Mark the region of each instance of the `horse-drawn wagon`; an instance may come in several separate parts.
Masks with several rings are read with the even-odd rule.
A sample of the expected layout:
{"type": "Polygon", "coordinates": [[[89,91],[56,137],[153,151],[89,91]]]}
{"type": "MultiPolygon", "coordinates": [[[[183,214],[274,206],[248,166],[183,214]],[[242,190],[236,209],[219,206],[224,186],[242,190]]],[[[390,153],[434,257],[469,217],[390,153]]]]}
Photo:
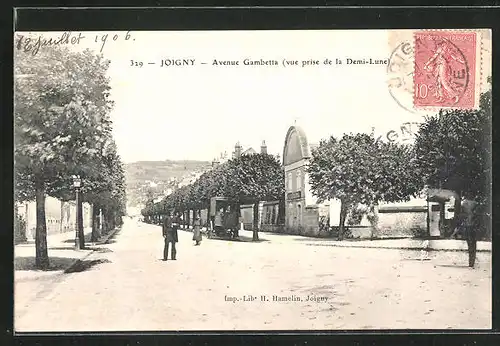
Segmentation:
{"type": "Polygon", "coordinates": [[[210,210],[208,226],[208,238],[216,237],[229,238],[233,239],[238,237],[239,223],[239,217],[238,204],[234,201],[226,197],[211,197],[210,210]]]}

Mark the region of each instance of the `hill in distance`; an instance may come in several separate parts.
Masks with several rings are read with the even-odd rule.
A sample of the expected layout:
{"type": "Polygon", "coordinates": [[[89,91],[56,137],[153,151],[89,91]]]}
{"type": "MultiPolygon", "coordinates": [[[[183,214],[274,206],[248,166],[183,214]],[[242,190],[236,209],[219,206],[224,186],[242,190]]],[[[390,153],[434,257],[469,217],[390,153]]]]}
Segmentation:
{"type": "Polygon", "coordinates": [[[175,188],[179,183],[188,181],[197,175],[211,169],[211,162],[206,161],[184,160],[166,160],[164,161],[141,161],[130,163],[124,165],[127,188],[127,196],[128,204],[132,206],[139,206],[151,197],[156,198],[164,195],[166,190],[175,188]]]}

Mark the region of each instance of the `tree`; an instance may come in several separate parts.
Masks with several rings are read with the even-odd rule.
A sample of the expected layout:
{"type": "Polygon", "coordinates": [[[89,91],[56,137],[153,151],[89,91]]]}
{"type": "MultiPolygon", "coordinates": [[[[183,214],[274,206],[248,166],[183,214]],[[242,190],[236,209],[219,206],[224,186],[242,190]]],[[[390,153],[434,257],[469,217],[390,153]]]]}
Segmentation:
{"type": "MultiPolygon", "coordinates": [[[[244,203],[254,203],[254,240],[258,240],[258,202],[262,200],[284,199],[284,174],[279,158],[266,154],[254,154],[252,155],[243,155],[242,157],[225,162],[204,173],[193,183],[178,189],[164,199],[165,208],[177,211],[186,211],[194,209],[210,208],[210,198],[218,196],[230,197],[237,205],[244,203]]],[[[145,208],[143,215],[147,216],[150,212],[150,208],[145,208]]]]}
{"type": "Polygon", "coordinates": [[[268,200],[283,200],[285,191],[284,174],[283,168],[278,158],[268,154],[258,153],[259,154],[243,155],[238,158],[228,161],[227,169],[224,173],[224,188],[225,196],[229,197],[234,200],[239,204],[250,203],[254,204],[254,213],[253,241],[258,240],[258,205],[259,201],[268,200]]]}
{"type": "Polygon", "coordinates": [[[489,215],[491,183],[491,160],[492,156],[491,147],[491,89],[489,91],[481,95],[479,110],[464,110],[460,109],[446,110],[440,110],[437,115],[427,117],[416,136],[415,148],[416,154],[416,164],[428,185],[433,188],[448,189],[454,191],[458,197],[455,201],[454,226],[456,225],[460,214],[460,203],[462,198],[476,201],[478,206],[476,211],[485,215],[482,227],[489,229],[489,215]]]}
{"type": "Polygon", "coordinates": [[[490,188],[489,188],[491,169],[491,90],[482,95],[479,110],[442,110],[435,116],[427,117],[425,122],[421,126],[416,138],[416,162],[419,169],[425,176],[426,183],[433,187],[453,190],[460,196],[477,200],[482,203],[486,202],[489,196],[490,188]]]}
{"type": "Polygon", "coordinates": [[[84,196],[86,201],[92,204],[92,240],[96,241],[99,237],[96,220],[100,210],[103,210],[104,223],[107,227],[105,231],[115,228],[116,224],[121,224],[121,219],[125,212],[126,206],[125,183],[125,174],[123,166],[114,141],[110,141],[104,150],[100,159],[96,161],[96,167],[99,167],[99,171],[88,185],[88,189],[84,196]]]}
{"type": "Polygon", "coordinates": [[[381,201],[394,202],[408,200],[422,189],[423,184],[414,167],[413,150],[409,147],[393,143],[385,143],[368,134],[344,134],[341,139],[337,139],[332,136],[327,140],[322,140],[318,148],[312,150],[312,158],[307,168],[313,194],[317,197],[319,202],[332,199],[338,199],[341,203],[339,231],[339,239],[343,238],[345,222],[349,211],[360,204],[371,206],[375,205],[381,201]]]}
{"type": "Polygon", "coordinates": [[[45,210],[45,197],[50,185],[55,183],[63,177],[69,177],[73,174],[85,174],[85,163],[91,162],[99,153],[99,148],[110,132],[106,117],[112,105],[109,99],[109,87],[106,72],[109,62],[87,50],[79,53],[60,47],[46,47],[33,56],[19,50],[15,50],[15,85],[14,116],[15,164],[16,196],[35,199],[37,207],[36,246],[36,266],[43,269],[49,267],[49,261],[47,248],[45,210]]]}

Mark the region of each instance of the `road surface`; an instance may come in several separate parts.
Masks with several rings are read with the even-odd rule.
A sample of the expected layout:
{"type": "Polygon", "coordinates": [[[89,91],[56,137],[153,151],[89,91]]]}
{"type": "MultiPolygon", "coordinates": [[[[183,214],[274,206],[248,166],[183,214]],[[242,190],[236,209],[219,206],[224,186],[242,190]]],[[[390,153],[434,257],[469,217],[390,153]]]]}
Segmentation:
{"type": "Polygon", "coordinates": [[[109,244],[102,245],[72,273],[62,273],[44,284],[43,290],[34,292],[29,305],[15,308],[15,331],[122,331],[221,330],[402,329],[491,328],[491,258],[489,253],[479,253],[477,269],[467,268],[467,252],[430,252],[430,260],[421,261],[421,253],[406,250],[349,248],[325,246],[311,246],[313,242],[301,237],[260,233],[261,242],[251,242],[251,232],[242,232],[242,242],[203,238],[202,246],[193,246],[191,233],[180,230],[176,261],[161,261],[163,246],[161,227],[127,219],[122,229],[109,244]]]}

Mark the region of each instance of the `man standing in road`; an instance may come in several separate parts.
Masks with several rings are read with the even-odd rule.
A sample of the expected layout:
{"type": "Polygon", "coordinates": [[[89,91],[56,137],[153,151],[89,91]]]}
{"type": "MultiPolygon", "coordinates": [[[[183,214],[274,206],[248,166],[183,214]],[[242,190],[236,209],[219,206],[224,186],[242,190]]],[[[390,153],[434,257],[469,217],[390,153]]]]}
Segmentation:
{"type": "Polygon", "coordinates": [[[477,221],[476,208],[476,202],[468,199],[466,199],[462,202],[461,209],[462,213],[461,220],[461,226],[465,234],[468,247],[469,259],[469,267],[474,267],[476,258],[477,244],[477,232],[476,228],[478,225],[477,221]]]}
{"type": "Polygon", "coordinates": [[[164,219],[163,226],[164,247],[163,260],[167,262],[168,256],[168,252],[170,243],[172,243],[171,254],[171,259],[176,261],[176,249],[175,244],[178,240],[177,230],[179,226],[180,221],[177,215],[173,218],[171,217],[170,212],[168,212],[164,219]]]}

